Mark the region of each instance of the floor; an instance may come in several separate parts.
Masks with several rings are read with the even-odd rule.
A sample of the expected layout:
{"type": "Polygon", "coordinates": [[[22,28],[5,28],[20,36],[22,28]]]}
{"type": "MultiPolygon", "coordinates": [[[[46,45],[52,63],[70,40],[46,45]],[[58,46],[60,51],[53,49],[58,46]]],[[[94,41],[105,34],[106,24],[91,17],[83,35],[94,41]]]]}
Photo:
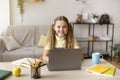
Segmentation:
{"type": "Polygon", "coordinates": [[[106,60],[115,66],[119,69],[120,69],[120,62],[116,62],[115,59],[112,59],[112,62],[110,58],[106,58],[106,60]]]}

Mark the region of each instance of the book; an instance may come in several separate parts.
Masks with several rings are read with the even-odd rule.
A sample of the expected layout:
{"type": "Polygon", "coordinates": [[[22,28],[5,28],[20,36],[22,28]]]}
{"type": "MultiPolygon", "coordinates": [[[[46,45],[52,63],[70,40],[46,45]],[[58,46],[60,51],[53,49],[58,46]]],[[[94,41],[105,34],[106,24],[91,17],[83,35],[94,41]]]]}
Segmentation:
{"type": "Polygon", "coordinates": [[[13,64],[19,66],[26,67],[27,68],[31,68],[31,65],[32,63],[41,62],[43,63],[41,63],[39,67],[41,67],[47,64],[48,63],[46,63],[42,62],[42,61],[42,60],[34,58],[21,58],[23,59],[19,59],[11,62],[13,64]]]}
{"type": "Polygon", "coordinates": [[[87,71],[92,73],[101,74],[105,72],[111,68],[110,66],[103,65],[97,64],[91,67],[86,70],[87,71]]]}
{"type": "Polygon", "coordinates": [[[31,68],[30,63],[29,61],[33,62],[32,61],[35,61],[34,58],[22,58],[22,59],[19,59],[11,62],[11,63],[18,66],[22,66],[22,67],[31,68]],[[30,60],[28,61],[28,60],[30,60]]]}
{"type": "Polygon", "coordinates": [[[2,80],[6,78],[7,77],[12,74],[12,71],[4,70],[0,70],[0,80],[2,80]]]}
{"type": "Polygon", "coordinates": [[[110,66],[110,69],[101,74],[108,76],[114,76],[116,68],[112,66],[110,66]]]}

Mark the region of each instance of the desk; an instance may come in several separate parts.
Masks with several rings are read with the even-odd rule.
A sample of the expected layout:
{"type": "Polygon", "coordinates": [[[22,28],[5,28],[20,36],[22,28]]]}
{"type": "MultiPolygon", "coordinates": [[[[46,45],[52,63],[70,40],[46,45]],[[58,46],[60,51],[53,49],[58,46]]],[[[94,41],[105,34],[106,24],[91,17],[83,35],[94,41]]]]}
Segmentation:
{"type": "MultiPolygon", "coordinates": [[[[63,71],[48,71],[47,66],[43,66],[41,69],[41,77],[42,75],[41,79],[38,79],[39,80],[120,80],[120,70],[116,68],[116,71],[114,77],[113,77],[102,75],[93,74],[86,71],[86,69],[93,65],[91,59],[84,59],[86,60],[82,61],[82,68],[81,70],[77,70],[63,71]]],[[[21,71],[21,75],[20,77],[16,77],[12,76],[12,75],[5,79],[5,80],[34,80],[34,79],[31,78],[30,75],[30,69],[22,67],[21,66],[22,73],[21,71]]],[[[0,62],[0,69],[12,70],[15,66],[13,65],[9,62],[0,62]]],[[[109,65],[113,65],[111,64],[106,61],[102,59],[101,58],[101,63],[99,64],[109,65]]],[[[36,79],[35,79],[36,80],[38,80],[36,79]]]]}

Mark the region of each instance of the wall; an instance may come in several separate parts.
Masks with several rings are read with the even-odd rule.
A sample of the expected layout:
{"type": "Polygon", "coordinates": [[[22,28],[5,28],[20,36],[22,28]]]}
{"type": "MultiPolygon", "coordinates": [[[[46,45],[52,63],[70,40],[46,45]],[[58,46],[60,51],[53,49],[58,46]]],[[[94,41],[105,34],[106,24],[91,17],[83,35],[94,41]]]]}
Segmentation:
{"type": "Polygon", "coordinates": [[[3,32],[10,23],[10,19],[9,10],[9,0],[0,0],[0,34],[3,32]]]}
{"type": "Polygon", "coordinates": [[[76,14],[81,12],[81,11],[83,7],[85,11],[91,14],[92,12],[96,13],[100,15],[103,13],[107,13],[109,14],[111,18],[111,22],[115,24],[115,33],[114,42],[116,42],[120,41],[120,37],[118,37],[119,35],[120,29],[119,24],[120,26],[120,17],[119,12],[120,14],[120,10],[119,6],[120,8],[119,2],[120,4],[120,0],[85,0],[87,1],[86,4],[84,4],[80,1],[82,0],[77,1],[75,0],[44,0],[44,2],[38,3],[36,3],[31,0],[26,0],[24,7],[25,6],[24,20],[25,21],[21,22],[21,17],[19,13],[19,8],[18,10],[16,3],[17,5],[17,0],[11,0],[11,24],[18,25],[18,24],[33,25],[40,25],[45,26],[47,27],[42,27],[46,30],[47,30],[49,26],[53,21],[56,16],[63,15],[67,17],[70,21],[71,22],[75,21],[76,17],[76,14]]]}

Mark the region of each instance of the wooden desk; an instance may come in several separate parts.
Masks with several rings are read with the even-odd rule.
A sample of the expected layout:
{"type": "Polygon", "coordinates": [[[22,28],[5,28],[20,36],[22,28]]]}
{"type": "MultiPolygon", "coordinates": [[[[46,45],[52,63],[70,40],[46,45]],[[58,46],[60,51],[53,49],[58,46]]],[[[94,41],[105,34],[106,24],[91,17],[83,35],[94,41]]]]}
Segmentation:
{"type": "MultiPolygon", "coordinates": [[[[93,65],[91,61],[91,59],[85,59],[82,63],[82,68],[81,70],[77,70],[63,71],[48,71],[47,66],[42,67],[41,70],[41,77],[42,75],[41,79],[38,79],[39,80],[120,80],[120,70],[116,68],[116,71],[114,77],[107,76],[103,75],[91,74],[93,73],[86,72],[86,69],[93,65]]],[[[21,71],[21,75],[20,77],[16,77],[12,76],[12,75],[5,79],[6,80],[34,80],[34,79],[31,78],[30,73],[30,69],[22,67],[21,66],[22,73],[21,71]]],[[[9,62],[0,62],[0,69],[12,70],[15,66],[13,65],[9,62]]],[[[112,65],[106,61],[102,59],[100,64],[108,65],[112,65]]],[[[36,78],[35,80],[36,80],[37,80],[36,78]]]]}

